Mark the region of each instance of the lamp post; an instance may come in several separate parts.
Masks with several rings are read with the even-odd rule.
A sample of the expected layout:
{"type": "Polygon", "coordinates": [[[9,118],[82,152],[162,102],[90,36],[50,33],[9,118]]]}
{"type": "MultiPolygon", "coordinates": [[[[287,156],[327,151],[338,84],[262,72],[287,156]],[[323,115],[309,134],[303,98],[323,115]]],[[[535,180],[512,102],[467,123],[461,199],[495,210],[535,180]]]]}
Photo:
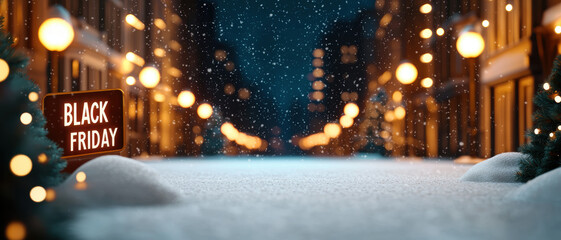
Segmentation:
{"type": "Polygon", "coordinates": [[[39,39],[42,45],[49,51],[48,53],[47,70],[48,68],[47,76],[48,82],[47,80],[48,87],[47,91],[52,92],[58,92],[59,79],[59,53],[67,49],[74,39],[74,30],[71,22],[71,18],[69,12],[65,8],[57,4],[51,7],[48,14],[49,18],[44,21],[40,26],[38,32],[39,39]]]}
{"type": "Polygon", "coordinates": [[[456,47],[461,56],[467,59],[469,67],[469,106],[468,129],[468,148],[470,156],[475,157],[477,154],[477,147],[478,129],[477,125],[478,119],[478,115],[477,110],[478,102],[477,98],[478,94],[478,88],[479,84],[478,80],[475,76],[475,68],[476,60],[484,50],[485,44],[481,35],[471,29],[467,29],[461,32],[456,43],[456,47]]]}

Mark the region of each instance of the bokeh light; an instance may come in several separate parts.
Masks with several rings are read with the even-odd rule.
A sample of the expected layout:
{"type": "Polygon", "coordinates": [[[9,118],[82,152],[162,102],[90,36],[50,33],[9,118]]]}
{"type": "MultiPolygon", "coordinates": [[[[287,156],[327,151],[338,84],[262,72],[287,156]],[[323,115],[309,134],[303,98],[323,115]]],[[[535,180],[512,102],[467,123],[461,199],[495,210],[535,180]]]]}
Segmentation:
{"type": "Polygon", "coordinates": [[[31,159],[27,156],[22,154],[18,154],[11,159],[10,164],[10,169],[14,175],[19,176],[25,176],[31,172],[32,168],[32,164],[33,166],[31,159]]]}
{"type": "Polygon", "coordinates": [[[428,77],[421,80],[421,86],[425,88],[430,88],[433,84],[433,80],[430,78],[428,77]]]}
{"type": "Polygon", "coordinates": [[[358,106],[354,103],[347,103],[344,108],[344,111],[345,115],[350,116],[348,117],[354,118],[358,116],[360,111],[358,106]]]}
{"type": "Polygon", "coordinates": [[[3,59],[0,59],[0,82],[3,82],[8,76],[10,72],[9,66],[7,62],[3,59]]]}
{"type": "Polygon", "coordinates": [[[87,177],[85,173],[82,171],[81,171],[77,173],[76,176],[76,181],[79,183],[85,182],[87,177]]]}
{"type": "Polygon", "coordinates": [[[32,102],[36,102],[39,98],[39,96],[37,92],[30,92],[28,96],[28,99],[32,102]]]}
{"type": "Polygon", "coordinates": [[[21,123],[25,125],[27,125],[31,123],[33,118],[31,114],[27,112],[25,112],[21,114],[20,119],[21,123]]]}
{"type": "Polygon", "coordinates": [[[403,84],[410,84],[414,82],[417,78],[418,73],[417,69],[412,63],[408,62],[404,62],[400,64],[396,70],[396,76],[399,82],[403,84]]]}
{"type": "Polygon", "coordinates": [[[457,41],[456,45],[458,52],[465,58],[475,58],[479,56],[483,52],[485,45],[484,39],[482,38],[481,34],[470,31],[461,33],[457,41]]]}
{"type": "Polygon", "coordinates": [[[431,30],[427,28],[428,29],[423,29],[420,33],[420,37],[426,39],[430,38],[432,35],[432,30],[431,30]]]}
{"type": "Polygon", "coordinates": [[[160,81],[160,72],[156,68],[151,66],[147,66],[142,69],[139,75],[139,79],[142,85],[147,88],[153,88],[157,86],[160,81]]]}
{"type": "Polygon", "coordinates": [[[432,11],[432,7],[429,3],[425,3],[427,4],[423,4],[420,8],[419,11],[424,14],[427,14],[431,12],[432,11]]]}
{"type": "Polygon", "coordinates": [[[178,95],[177,100],[179,105],[184,108],[188,108],[192,106],[194,104],[196,99],[194,94],[190,91],[183,91],[178,95]]]}
{"type": "Polygon", "coordinates": [[[397,107],[394,111],[394,115],[396,119],[400,120],[404,118],[406,114],[406,113],[405,109],[401,106],[397,107]]]}
{"type": "Polygon", "coordinates": [[[213,113],[213,109],[211,105],[207,103],[203,103],[198,107],[197,112],[198,116],[202,119],[208,119],[213,113]]]}
{"type": "Polygon", "coordinates": [[[327,123],[324,127],[324,132],[328,137],[332,138],[336,138],[340,135],[341,131],[341,127],[339,124],[335,123],[327,123]]]}
{"type": "Polygon", "coordinates": [[[342,115],[339,121],[340,125],[344,128],[348,128],[352,126],[354,122],[354,119],[351,117],[346,115],[342,115]]]}
{"type": "Polygon", "coordinates": [[[445,31],[442,27],[441,27],[437,29],[436,32],[437,35],[440,36],[444,35],[445,31]]]}
{"type": "Polygon", "coordinates": [[[39,186],[36,186],[32,188],[29,194],[32,201],[37,202],[41,202],[45,200],[47,195],[47,193],[45,189],[43,187],[39,186]]]}
{"type": "Polygon", "coordinates": [[[39,30],[39,39],[42,45],[50,51],[58,51],[56,52],[64,51],[72,42],[74,38],[74,30],[71,24],[65,20],[61,18],[51,18],[46,20],[40,25],[39,30]]]}
{"type": "Polygon", "coordinates": [[[130,76],[129,75],[126,79],[126,84],[130,86],[134,85],[136,83],[136,79],[134,77],[130,76]]]}
{"type": "Polygon", "coordinates": [[[11,240],[21,240],[25,239],[26,235],[26,228],[24,224],[18,221],[11,221],[7,226],[5,230],[5,233],[6,239],[11,240]]]}

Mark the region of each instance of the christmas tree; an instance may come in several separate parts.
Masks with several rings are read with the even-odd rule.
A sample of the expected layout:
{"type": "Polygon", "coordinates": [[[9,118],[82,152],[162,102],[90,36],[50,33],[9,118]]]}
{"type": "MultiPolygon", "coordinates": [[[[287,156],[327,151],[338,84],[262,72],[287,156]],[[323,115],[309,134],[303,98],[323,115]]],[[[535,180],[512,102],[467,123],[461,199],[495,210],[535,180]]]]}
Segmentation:
{"type": "Polygon", "coordinates": [[[520,151],[529,156],[520,163],[520,170],[517,175],[519,181],[526,182],[542,174],[560,166],[561,146],[561,54],[555,60],[552,72],[543,87],[534,98],[534,102],[537,108],[533,115],[534,127],[528,134],[531,140],[531,142],[521,147],[520,151]]]}
{"type": "Polygon", "coordinates": [[[27,58],[14,50],[12,37],[3,30],[3,18],[0,17],[0,131],[3,135],[0,139],[0,153],[2,164],[2,177],[0,193],[2,197],[2,229],[11,230],[12,234],[24,234],[29,238],[44,238],[44,228],[45,222],[39,214],[42,202],[52,200],[55,194],[51,188],[62,181],[61,170],[66,166],[66,162],[60,158],[62,151],[56,144],[47,138],[47,132],[44,127],[46,122],[37,103],[39,96],[39,87],[29,80],[25,72],[27,58]]]}

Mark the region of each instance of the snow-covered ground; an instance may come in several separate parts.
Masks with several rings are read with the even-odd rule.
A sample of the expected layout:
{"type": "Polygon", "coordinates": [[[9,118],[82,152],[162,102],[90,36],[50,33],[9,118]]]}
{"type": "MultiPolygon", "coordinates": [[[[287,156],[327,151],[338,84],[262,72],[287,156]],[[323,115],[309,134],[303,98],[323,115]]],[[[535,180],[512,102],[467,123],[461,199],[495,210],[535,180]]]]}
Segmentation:
{"type": "MultiPolygon", "coordinates": [[[[400,161],[366,158],[339,159],[335,158],[280,158],[178,159],[147,162],[148,167],[154,168],[164,182],[183,195],[180,200],[162,204],[78,208],[76,217],[67,226],[77,239],[303,239],[537,239],[561,239],[561,203],[542,202],[534,203],[513,200],[507,196],[521,187],[521,183],[466,182],[459,179],[472,166],[466,165],[455,165],[448,161],[400,161]]],[[[150,195],[152,191],[146,190],[145,194],[150,195]]]]}

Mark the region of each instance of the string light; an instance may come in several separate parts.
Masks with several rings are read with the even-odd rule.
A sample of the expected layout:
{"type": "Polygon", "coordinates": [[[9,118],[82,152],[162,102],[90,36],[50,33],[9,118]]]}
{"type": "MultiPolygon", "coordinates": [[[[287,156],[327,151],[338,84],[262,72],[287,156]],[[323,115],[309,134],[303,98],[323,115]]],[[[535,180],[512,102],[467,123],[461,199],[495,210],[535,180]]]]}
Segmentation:
{"type": "Polygon", "coordinates": [[[3,82],[8,76],[10,71],[8,63],[3,59],[0,59],[0,82],[3,82]]]}
{"type": "Polygon", "coordinates": [[[445,32],[443,28],[441,27],[437,29],[436,32],[437,35],[440,36],[444,35],[445,32]]]}
{"type": "Polygon", "coordinates": [[[549,90],[550,88],[550,84],[546,82],[546,83],[543,84],[543,89],[545,90],[549,90]]]}
{"type": "Polygon", "coordinates": [[[427,14],[431,12],[432,10],[432,6],[430,4],[426,3],[427,4],[423,4],[420,8],[419,11],[424,14],[427,14]]]}
{"type": "Polygon", "coordinates": [[[558,95],[554,97],[555,102],[557,103],[561,103],[561,96],[558,95]]]}
{"type": "Polygon", "coordinates": [[[505,10],[509,12],[513,10],[513,5],[512,4],[508,4],[505,6],[505,10]]]}
{"type": "Polygon", "coordinates": [[[359,113],[359,107],[354,103],[347,103],[344,108],[344,113],[350,117],[353,118],[357,117],[359,113]]]}
{"type": "Polygon", "coordinates": [[[30,92],[28,96],[28,99],[32,102],[36,102],[38,100],[39,96],[37,92],[30,92]]]}
{"type": "Polygon", "coordinates": [[[25,125],[27,125],[31,123],[32,121],[32,115],[30,113],[26,112],[25,111],[22,115],[21,113],[20,119],[21,123],[25,125]]]}
{"type": "Polygon", "coordinates": [[[550,138],[554,138],[555,135],[552,131],[549,135],[550,138]]]}
{"type": "Polygon", "coordinates": [[[18,154],[11,159],[10,164],[10,169],[14,175],[19,176],[25,176],[31,172],[32,168],[32,163],[31,159],[27,156],[22,154],[18,154]]]}
{"type": "Polygon", "coordinates": [[[207,103],[203,103],[198,107],[197,112],[198,116],[202,119],[208,119],[213,113],[213,109],[211,105],[207,103]]]}
{"type": "Polygon", "coordinates": [[[36,186],[32,188],[30,192],[30,197],[32,201],[37,202],[41,202],[45,200],[47,195],[47,193],[45,189],[43,187],[39,186],[36,186]]]}
{"type": "Polygon", "coordinates": [[[489,26],[490,24],[488,20],[483,20],[482,23],[481,23],[484,28],[490,27],[489,26]]]}
{"type": "Polygon", "coordinates": [[[534,134],[538,135],[539,133],[540,135],[541,130],[539,128],[535,128],[534,130],[534,134]]]}
{"type": "Polygon", "coordinates": [[[556,34],[561,34],[561,26],[557,25],[559,26],[556,26],[554,30],[556,34]]]}
{"type": "Polygon", "coordinates": [[[136,83],[136,79],[132,76],[128,76],[126,79],[126,84],[130,86],[134,85],[136,83]]]}

